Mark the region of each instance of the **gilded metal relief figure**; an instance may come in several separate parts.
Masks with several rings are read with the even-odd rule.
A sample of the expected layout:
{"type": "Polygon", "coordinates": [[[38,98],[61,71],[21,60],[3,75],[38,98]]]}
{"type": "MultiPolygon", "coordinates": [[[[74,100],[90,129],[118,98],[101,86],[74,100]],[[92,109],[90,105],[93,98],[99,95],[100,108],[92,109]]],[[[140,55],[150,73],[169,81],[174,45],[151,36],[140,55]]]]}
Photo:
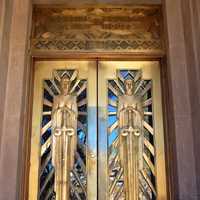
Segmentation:
{"type": "Polygon", "coordinates": [[[77,142],[77,112],[78,114],[77,108],[76,97],[69,93],[70,85],[70,80],[65,73],[61,79],[61,91],[60,95],[54,97],[52,115],[52,130],[53,134],[52,139],[52,163],[55,169],[55,182],[54,189],[56,193],[56,200],[69,200],[70,196],[70,173],[73,168],[76,150],[77,142]]]}
{"type": "Polygon", "coordinates": [[[124,175],[125,197],[126,200],[139,200],[138,188],[139,180],[138,181],[139,176],[138,175],[139,171],[142,167],[142,141],[143,136],[142,127],[143,127],[142,123],[143,119],[141,100],[133,94],[134,83],[132,79],[128,79],[124,81],[125,87],[125,94],[119,97],[118,107],[119,129],[120,132],[119,137],[119,146],[120,162],[122,169],[123,167],[124,175]]]}

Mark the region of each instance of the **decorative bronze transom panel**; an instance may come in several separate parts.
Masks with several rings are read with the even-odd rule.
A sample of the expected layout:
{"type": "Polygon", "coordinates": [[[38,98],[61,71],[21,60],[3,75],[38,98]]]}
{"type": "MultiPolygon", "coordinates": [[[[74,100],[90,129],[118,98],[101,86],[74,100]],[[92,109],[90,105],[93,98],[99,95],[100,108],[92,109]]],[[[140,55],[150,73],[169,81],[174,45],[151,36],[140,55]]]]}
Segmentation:
{"type": "Polygon", "coordinates": [[[128,6],[119,7],[112,6],[108,7],[94,7],[72,8],[63,8],[59,7],[55,8],[37,7],[34,8],[33,17],[32,50],[59,51],[64,51],[69,52],[80,51],[86,52],[90,51],[93,52],[97,51],[116,52],[147,52],[145,53],[159,52],[163,50],[161,31],[161,12],[160,7],[153,6],[151,7],[144,6],[140,7],[128,6]]]}

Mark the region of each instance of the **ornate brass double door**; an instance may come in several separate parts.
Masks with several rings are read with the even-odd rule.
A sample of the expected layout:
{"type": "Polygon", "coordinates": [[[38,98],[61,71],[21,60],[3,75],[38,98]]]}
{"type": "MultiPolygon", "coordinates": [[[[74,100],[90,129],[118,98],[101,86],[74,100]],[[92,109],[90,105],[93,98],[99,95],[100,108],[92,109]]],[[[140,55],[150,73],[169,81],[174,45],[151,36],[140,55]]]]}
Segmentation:
{"type": "Polygon", "coordinates": [[[60,200],[123,200],[166,200],[166,180],[164,150],[163,117],[162,113],[159,62],[155,61],[148,62],[124,61],[37,61],[35,65],[33,109],[30,165],[29,186],[29,200],[49,200],[53,199],[60,200]]]}

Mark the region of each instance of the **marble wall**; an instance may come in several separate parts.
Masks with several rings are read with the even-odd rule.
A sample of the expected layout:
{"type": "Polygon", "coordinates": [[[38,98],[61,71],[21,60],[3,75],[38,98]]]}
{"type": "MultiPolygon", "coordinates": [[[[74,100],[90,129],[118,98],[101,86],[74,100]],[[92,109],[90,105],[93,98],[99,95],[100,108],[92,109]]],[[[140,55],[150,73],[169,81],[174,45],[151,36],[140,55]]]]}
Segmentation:
{"type": "MultiPolygon", "coordinates": [[[[182,12],[182,16],[184,29],[185,47],[186,61],[187,65],[188,81],[189,95],[190,99],[191,113],[191,117],[192,129],[194,145],[194,154],[195,160],[196,172],[195,176],[196,176],[197,191],[196,198],[200,200],[200,161],[199,157],[200,149],[199,151],[200,140],[200,136],[199,132],[200,128],[200,91],[199,86],[200,88],[200,40],[199,36],[200,32],[200,1],[196,0],[186,0],[181,2],[182,12]]],[[[194,198],[195,200],[195,193],[194,198]]]]}
{"type": "MultiPolygon", "coordinates": [[[[192,68],[187,61],[188,57],[187,52],[191,50],[189,46],[187,46],[187,39],[184,33],[188,27],[184,22],[182,6],[188,1],[186,0],[167,0],[164,5],[166,24],[165,22],[167,41],[167,67],[166,72],[168,77],[169,89],[169,95],[170,99],[165,100],[168,105],[170,114],[174,117],[167,122],[171,125],[168,131],[171,137],[166,136],[166,140],[168,140],[168,147],[171,151],[173,160],[169,165],[172,170],[173,168],[171,179],[171,184],[173,184],[175,189],[172,194],[175,199],[185,200],[188,199],[198,199],[197,195],[198,195],[197,189],[195,163],[194,141],[193,128],[193,120],[191,103],[190,92],[194,89],[189,87],[191,81],[188,75],[188,69],[192,68]],[[176,166],[172,164],[176,162],[176,166]]],[[[188,11],[186,15],[190,15],[188,11]]],[[[190,24],[193,19],[191,19],[190,24]]]]}
{"type": "Polygon", "coordinates": [[[3,34],[0,41],[0,79],[0,102],[1,106],[0,115],[0,166],[0,199],[4,200],[19,199],[20,179],[21,169],[23,168],[21,160],[24,152],[22,148],[25,132],[23,132],[23,121],[26,119],[25,114],[25,91],[27,77],[28,77],[26,61],[27,55],[27,42],[29,18],[31,12],[30,7],[30,0],[5,0],[0,1],[3,5],[0,9],[2,9],[6,12],[1,12],[0,19],[4,19],[0,30],[3,34]]]}

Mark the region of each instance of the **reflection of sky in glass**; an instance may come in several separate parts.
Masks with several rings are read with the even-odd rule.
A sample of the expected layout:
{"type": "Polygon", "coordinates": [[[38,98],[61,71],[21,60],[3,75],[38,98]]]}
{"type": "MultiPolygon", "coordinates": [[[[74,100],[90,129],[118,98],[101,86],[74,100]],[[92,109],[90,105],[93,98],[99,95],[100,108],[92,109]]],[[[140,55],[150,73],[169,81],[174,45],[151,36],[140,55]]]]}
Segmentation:
{"type": "Polygon", "coordinates": [[[113,141],[114,142],[118,135],[118,129],[115,129],[111,134],[109,137],[108,145],[110,145],[108,146],[112,145],[113,141]]]}
{"type": "Polygon", "coordinates": [[[85,143],[85,132],[84,134],[83,130],[80,129],[78,132],[78,135],[80,143],[83,144],[85,143]]]}
{"type": "MultiPolygon", "coordinates": [[[[118,129],[114,129],[116,130],[112,131],[112,134],[111,132],[108,138],[108,146],[110,146],[115,140],[118,135],[118,129]]],[[[109,116],[108,119],[108,126],[110,126],[116,122],[118,120],[116,115],[111,115],[113,116],[109,116]]],[[[109,89],[108,91],[108,98],[111,100],[116,102],[118,100],[118,96],[117,98],[109,89]]],[[[107,110],[108,108],[108,112],[117,112],[117,107],[116,107],[109,105],[108,104],[107,110]]],[[[113,81],[109,81],[110,83],[113,81]]]]}
{"type": "Polygon", "coordinates": [[[117,101],[117,97],[109,90],[108,92],[108,96],[110,99],[115,101],[116,99],[117,101]]]}
{"type": "Polygon", "coordinates": [[[109,126],[112,125],[116,120],[117,122],[117,118],[116,115],[114,116],[109,116],[109,118],[108,122],[109,126]]]}
{"type": "Polygon", "coordinates": [[[117,111],[117,108],[110,105],[108,105],[108,112],[113,112],[117,111]]]}
{"type": "Polygon", "coordinates": [[[126,77],[128,73],[128,71],[126,70],[120,70],[120,73],[122,77],[126,77]]]}

